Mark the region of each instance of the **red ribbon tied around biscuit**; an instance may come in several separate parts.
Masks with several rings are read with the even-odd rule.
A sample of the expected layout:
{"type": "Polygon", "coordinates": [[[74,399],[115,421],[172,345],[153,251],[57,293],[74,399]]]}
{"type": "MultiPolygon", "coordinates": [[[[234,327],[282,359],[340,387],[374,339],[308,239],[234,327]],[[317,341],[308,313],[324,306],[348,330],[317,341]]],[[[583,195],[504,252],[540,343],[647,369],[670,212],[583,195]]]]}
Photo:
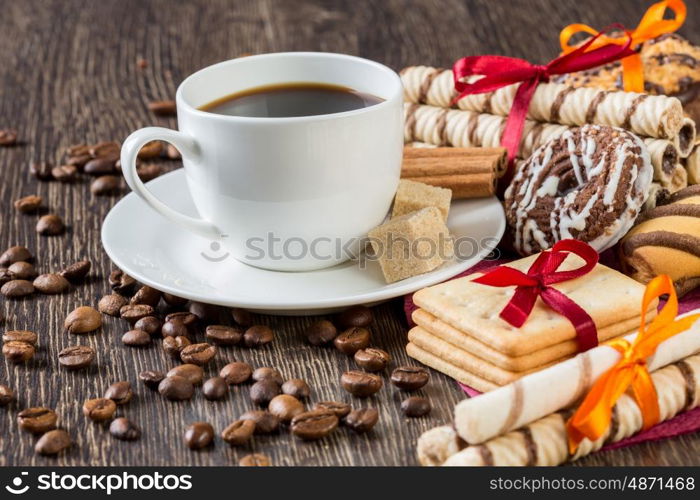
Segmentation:
{"type": "Polygon", "coordinates": [[[627,43],[623,45],[610,43],[588,51],[589,47],[612,28],[624,30],[621,25],[613,25],[592,37],[578,48],[556,58],[545,65],[536,65],[522,59],[492,55],[463,57],[453,64],[454,86],[459,95],[454,99],[453,104],[468,95],[490,92],[512,84],[521,83],[514,96],[514,100],[501,139],[501,145],[507,149],[510,166],[507,178],[512,175],[512,163],[518,151],[530,102],[539,83],[548,81],[552,75],[564,74],[592,68],[635,54],[630,47],[632,40],[629,34],[627,43]],[[483,77],[471,83],[465,83],[464,78],[476,75],[483,77]]]}
{"type": "Polygon", "coordinates": [[[596,266],[599,257],[597,252],[586,243],[567,238],[556,243],[551,250],[540,253],[526,273],[508,266],[501,266],[473,280],[474,282],[495,287],[517,286],[513,296],[500,313],[502,319],[518,329],[523,325],[533,309],[538,297],[553,310],[567,318],[575,329],[580,352],[593,348],[598,344],[597,331],[594,321],[586,311],[563,293],[550,285],[581,277],[588,273],[596,266]],[[557,271],[570,252],[584,259],[584,263],[581,267],[565,271],[557,271]]]}

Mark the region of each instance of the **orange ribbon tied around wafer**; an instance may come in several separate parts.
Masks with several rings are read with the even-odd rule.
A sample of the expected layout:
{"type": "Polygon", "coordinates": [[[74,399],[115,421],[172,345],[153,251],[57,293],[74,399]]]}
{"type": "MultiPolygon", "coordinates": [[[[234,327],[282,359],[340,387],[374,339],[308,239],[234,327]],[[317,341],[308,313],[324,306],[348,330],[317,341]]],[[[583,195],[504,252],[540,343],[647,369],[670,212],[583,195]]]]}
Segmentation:
{"type": "Polygon", "coordinates": [[[624,339],[616,339],[605,344],[617,350],[621,355],[620,360],[597,380],[575,413],[566,424],[570,453],[574,453],[584,438],[595,441],[602,437],[610,426],[612,410],[619,398],[630,388],[634,399],[640,409],[643,419],[643,431],[659,422],[660,414],[656,390],[647,367],[647,358],[654,354],[658,345],[669,338],[688,329],[700,318],[700,314],[691,315],[677,320],[678,300],[671,278],[666,275],[659,275],[648,284],[643,298],[641,324],[638,334],[632,343],[624,339]],[[645,323],[646,311],[653,300],[665,294],[669,294],[667,302],[654,320],[647,327],[645,323]]]}
{"type": "MultiPolygon", "coordinates": [[[[642,43],[667,33],[671,33],[679,29],[684,23],[686,16],[686,6],[682,0],[664,0],[650,6],[635,29],[626,32],[632,39],[632,48],[637,50],[642,43]],[[667,8],[674,13],[674,19],[663,19],[667,8]]],[[[644,74],[642,61],[639,53],[622,59],[624,91],[644,93],[644,74]]],[[[598,31],[586,24],[571,24],[563,29],[560,33],[560,43],[564,55],[577,49],[577,45],[568,44],[572,37],[579,33],[586,33],[595,36],[599,35],[598,31]]],[[[627,37],[613,37],[604,35],[597,38],[587,50],[591,50],[607,44],[613,44],[624,45],[627,41],[627,37]]]]}

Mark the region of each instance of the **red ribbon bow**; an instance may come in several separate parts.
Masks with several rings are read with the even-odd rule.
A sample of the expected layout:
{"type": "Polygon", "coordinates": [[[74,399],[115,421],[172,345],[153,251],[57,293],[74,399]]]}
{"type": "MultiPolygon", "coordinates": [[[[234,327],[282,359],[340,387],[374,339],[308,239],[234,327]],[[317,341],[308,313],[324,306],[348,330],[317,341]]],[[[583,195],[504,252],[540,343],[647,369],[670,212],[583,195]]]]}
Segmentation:
{"type": "Polygon", "coordinates": [[[580,352],[585,351],[598,345],[597,330],[595,324],[589,314],[568,297],[550,285],[574,279],[589,273],[598,262],[598,253],[588,244],[576,240],[568,239],[557,242],[550,251],[545,251],[540,254],[528,270],[526,274],[516,269],[505,266],[500,266],[473,281],[481,284],[498,287],[517,286],[514,295],[500,313],[500,317],[514,327],[521,327],[529,316],[538,297],[553,310],[566,317],[574,325],[580,352]],[[583,266],[567,271],[557,271],[558,267],[563,263],[569,253],[576,254],[586,262],[583,266]]]}
{"type": "Polygon", "coordinates": [[[628,40],[625,45],[609,44],[587,52],[585,51],[612,27],[624,30],[621,25],[614,25],[597,34],[575,50],[559,57],[544,65],[536,65],[522,59],[491,55],[465,57],[456,61],[453,67],[454,85],[459,94],[453,101],[453,104],[467,95],[491,92],[508,85],[522,82],[515,94],[513,104],[506,123],[500,144],[508,150],[509,170],[506,181],[512,176],[512,165],[518,151],[530,102],[539,83],[548,81],[552,75],[564,74],[592,68],[635,54],[631,47],[632,37],[627,33],[628,40]],[[480,75],[484,77],[472,83],[467,83],[462,80],[471,75],[480,75]]]}

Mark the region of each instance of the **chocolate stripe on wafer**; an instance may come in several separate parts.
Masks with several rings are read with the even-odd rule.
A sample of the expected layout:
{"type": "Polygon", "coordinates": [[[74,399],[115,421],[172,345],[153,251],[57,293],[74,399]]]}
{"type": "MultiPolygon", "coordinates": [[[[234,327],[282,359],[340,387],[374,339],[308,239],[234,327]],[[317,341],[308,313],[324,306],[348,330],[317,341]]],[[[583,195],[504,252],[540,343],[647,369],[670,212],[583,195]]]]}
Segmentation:
{"type": "Polygon", "coordinates": [[[517,431],[523,436],[525,448],[527,453],[527,461],[526,466],[533,466],[537,465],[538,456],[537,451],[537,445],[533,438],[529,425],[517,431]]]}
{"type": "Polygon", "coordinates": [[[623,128],[629,130],[631,129],[631,121],[634,114],[639,106],[648,96],[647,94],[640,94],[634,99],[629,107],[626,111],[625,117],[621,126],[623,128]]]}
{"type": "Polygon", "coordinates": [[[585,118],[586,123],[594,123],[598,110],[598,108],[605,99],[610,93],[609,91],[601,91],[597,93],[588,106],[585,118]]]}
{"type": "Polygon", "coordinates": [[[494,466],[494,460],[493,455],[491,451],[486,444],[482,444],[477,447],[481,458],[484,465],[489,466],[494,466]]]}
{"type": "Polygon", "coordinates": [[[693,407],[693,404],[695,399],[696,385],[696,381],[694,373],[690,365],[683,360],[681,360],[675,364],[683,377],[685,384],[685,402],[684,409],[687,410],[693,407]]]}
{"type": "Polygon", "coordinates": [[[580,372],[581,376],[579,377],[576,389],[572,392],[571,399],[567,405],[570,406],[582,397],[584,392],[592,385],[592,366],[590,358],[588,354],[582,354],[576,358],[578,363],[580,366],[580,372]]]}
{"type": "Polygon", "coordinates": [[[700,257],[700,238],[685,234],[681,234],[668,231],[655,231],[651,232],[634,234],[622,242],[622,251],[625,256],[631,256],[636,249],[645,246],[658,246],[670,248],[688,253],[696,257],[700,257]]]}
{"type": "Polygon", "coordinates": [[[513,428],[523,409],[524,395],[522,384],[519,379],[514,382],[511,385],[513,393],[512,398],[512,403],[509,408],[509,412],[507,417],[504,421],[502,427],[498,433],[502,434],[513,428]]]}
{"type": "Polygon", "coordinates": [[[551,106],[550,111],[550,119],[549,121],[557,123],[560,119],[560,111],[563,104],[568,95],[576,90],[572,87],[564,87],[556,96],[551,106]]]}
{"type": "Polygon", "coordinates": [[[449,109],[444,109],[440,114],[437,121],[437,128],[439,140],[439,146],[444,146],[448,145],[448,140],[446,132],[446,126],[447,114],[449,113],[449,109]]]}
{"type": "Polygon", "coordinates": [[[612,407],[610,423],[608,430],[608,433],[605,439],[605,444],[616,441],[615,438],[619,430],[620,421],[618,409],[617,405],[612,407]]]}
{"type": "Polygon", "coordinates": [[[416,133],[416,124],[417,122],[416,113],[419,106],[418,104],[411,104],[406,112],[405,125],[406,130],[408,130],[410,140],[414,140],[416,133]]]}
{"type": "Polygon", "coordinates": [[[436,69],[431,72],[427,74],[420,87],[418,93],[417,102],[421,104],[425,104],[427,96],[433,81],[438,75],[445,70],[441,69],[436,69]]]}
{"type": "Polygon", "coordinates": [[[470,115],[467,125],[467,133],[470,146],[476,146],[477,140],[477,136],[476,136],[479,120],[479,115],[475,113],[470,115]]]}

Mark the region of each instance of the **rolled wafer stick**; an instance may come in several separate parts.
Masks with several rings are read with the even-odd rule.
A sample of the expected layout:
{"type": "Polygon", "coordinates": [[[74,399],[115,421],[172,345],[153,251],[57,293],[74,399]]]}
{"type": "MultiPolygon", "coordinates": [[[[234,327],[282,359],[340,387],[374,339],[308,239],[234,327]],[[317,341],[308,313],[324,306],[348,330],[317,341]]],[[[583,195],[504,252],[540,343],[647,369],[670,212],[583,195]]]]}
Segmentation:
{"type": "Polygon", "coordinates": [[[660,184],[664,187],[672,194],[688,186],[688,173],[686,168],[683,164],[679,163],[674,166],[674,168],[670,183],[668,185],[660,184]]]}
{"type": "MultiPolygon", "coordinates": [[[[626,393],[621,396],[614,407],[612,421],[605,434],[595,441],[583,440],[573,456],[569,455],[566,425],[570,412],[559,412],[551,414],[524,427],[481,444],[467,447],[450,456],[442,465],[453,466],[482,466],[486,465],[507,466],[556,466],[568,460],[574,460],[599,450],[607,443],[617,442],[642,430],[643,424],[641,411],[633,397],[626,393]]],[[[681,412],[697,407],[700,403],[700,355],[693,355],[652,373],[651,378],[655,387],[660,413],[660,422],[668,420],[681,412]]]]}
{"type": "Polygon", "coordinates": [[[692,151],[688,157],[684,160],[688,178],[688,184],[700,184],[700,142],[693,147],[692,151]]]}
{"type": "MultiPolygon", "coordinates": [[[[482,147],[487,148],[494,148],[499,146],[506,118],[495,115],[406,103],[404,107],[405,120],[404,141],[408,143],[425,143],[437,146],[450,146],[464,148],[482,147]]],[[[539,123],[526,120],[519,150],[519,156],[527,158],[540,146],[573,127],[550,123],[539,123]]],[[[674,155],[672,173],[663,178],[667,186],[674,186],[680,184],[677,178],[678,149],[668,140],[646,139],[656,153],[651,155],[653,168],[661,174],[664,170],[664,162],[668,165],[674,155]]]]}
{"type": "Polygon", "coordinates": [[[662,186],[666,187],[672,184],[673,175],[676,167],[680,160],[680,153],[677,147],[672,141],[663,139],[645,138],[644,141],[649,151],[654,169],[654,173],[653,180],[662,184],[662,186]]]}
{"type": "MultiPolygon", "coordinates": [[[[617,351],[605,345],[601,345],[575,357],[540,371],[528,375],[510,384],[473,398],[462,401],[455,406],[455,427],[462,438],[472,444],[480,443],[509,431],[520,427],[573,404],[585,394],[597,378],[616,363],[620,355],[617,351]]],[[[700,351],[700,320],[691,328],[672,337],[661,343],[652,357],[647,360],[649,370],[656,370],[700,351]]],[[[636,334],[625,337],[632,342],[636,334]]]]}
{"type": "Polygon", "coordinates": [[[424,432],[419,438],[417,444],[417,452],[419,463],[424,466],[440,466],[451,456],[468,446],[468,444],[460,438],[453,426],[439,426],[424,432]]]}
{"type": "MultiPolygon", "coordinates": [[[[677,136],[683,124],[683,110],[681,102],[676,98],[660,95],[656,96],[620,91],[612,91],[583,87],[576,88],[554,83],[540,83],[535,91],[528,110],[528,118],[532,120],[567,125],[580,125],[591,123],[621,127],[643,136],[658,138],[672,138],[677,136]]],[[[401,73],[405,100],[412,103],[448,107],[452,104],[455,95],[452,71],[420,66],[404,68],[401,73]]],[[[512,107],[515,95],[519,84],[507,86],[490,93],[468,95],[457,101],[456,105],[459,109],[502,116],[508,116],[512,107]]]]}
{"type": "Polygon", "coordinates": [[[673,138],[674,143],[678,149],[681,157],[686,158],[690,155],[694,148],[696,140],[696,125],[694,120],[686,116],[684,117],[682,125],[678,135],[673,138]]]}
{"type": "Polygon", "coordinates": [[[646,199],[644,206],[641,213],[651,210],[664,201],[671,194],[669,190],[665,188],[655,181],[650,186],[649,192],[646,199]]]}

